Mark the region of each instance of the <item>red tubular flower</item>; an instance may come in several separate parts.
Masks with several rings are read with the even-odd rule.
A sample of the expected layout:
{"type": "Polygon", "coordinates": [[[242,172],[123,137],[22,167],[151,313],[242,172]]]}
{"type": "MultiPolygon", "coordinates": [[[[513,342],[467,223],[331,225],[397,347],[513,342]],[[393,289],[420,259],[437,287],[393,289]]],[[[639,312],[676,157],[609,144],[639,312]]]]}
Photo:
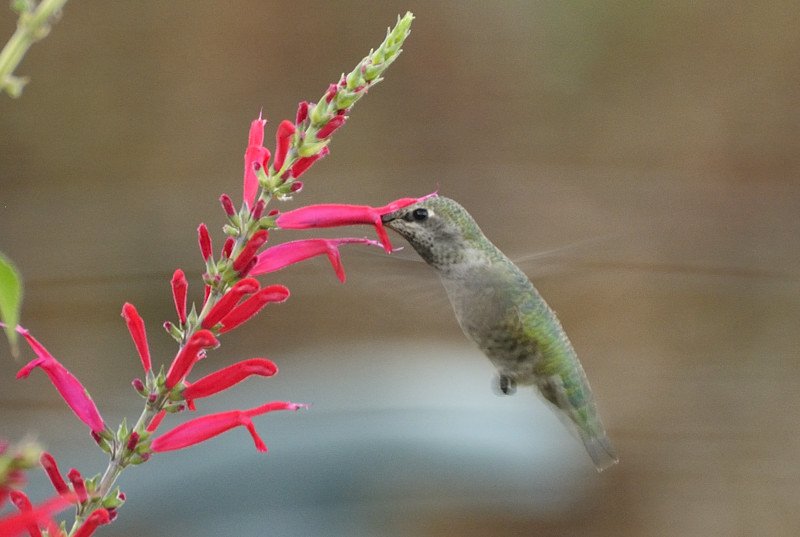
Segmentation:
{"type": "Polygon", "coordinates": [[[272,285],[261,289],[237,306],[220,321],[223,326],[219,331],[220,334],[231,330],[247,321],[259,312],[268,303],[279,303],[285,301],[289,295],[289,290],[285,287],[281,285],[272,285]]]}
{"type": "Polygon", "coordinates": [[[151,433],[155,431],[162,421],[166,414],[166,410],[162,410],[154,416],[146,427],[146,430],[151,433]]]}
{"type": "Polygon", "coordinates": [[[77,498],[78,502],[82,503],[86,501],[88,497],[86,488],[85,483],[79,471],[73,468],[69,470],[67,477],[73,485],[73,489],[77,498]]]}
{"type": "Polygon", "coordinates": [[[345,282],[345,276],[338,247],[343,244],[359,243],[383,246],[379,243],[365,238],[347,238],[325,239],[318,238],[294,241],[274,246],[259,254],[257,263],[250,273],[252,275],[257,275],[279,270],[289,265],[323,254],[327,255],[340,281],[345,282]]]}
{"type": "Polygon", "coordinates": [[[198,240],[203,260],[207,262],[212,254],[212,244],[209,232],[205,224],[202,222],[198,228],[198,240]]]}
{"type": "Polygon", "coordinates": [[[38,367],[44,370],[59,393],[78,418],[88,426],[93,433],[100,433],[105,430],[105,425],[96,407],[88,393],[79,381],[61,364],[34,338],[29,334],[28,330],[18,326],[16,329],[26,340],[38,357],[29,363],[17,373],[17,378],[26,378],[34,368],[38,367]]]}
{"type": "Polygon", "coordinates": [[[229,258],[232,252],[235,241],[232,236],[227,238],[223,246],[222,253],[222,257],[229,258]]]}
{"type": "Polygon", "coordinates": [[[294,178],[298,178],[314,164],[318,160],[329,154],[330,152],[329,148],[326,146],[321,149],[319,153],[307,157],[303,157],[297,160],[293,165],[291,169],[291,176],[294,178]]]}
{"type": "Polygon", "coordinates": [[[258,179],[256,173],[256,169],[265,168],[270,157],[270,152],[263,145],[264,134],[263,130],[267,121],[259,116],[259,118],[253,121],[250,128],[248,145],[244,157],[245,166],[244,171],[244,200],[248,207],[252,207],[258,187],[258,179]]]}
{"type": "Polygon", "coordinates": [[[73,537],[90,537],[100,525],[108,524],[111,519],[108,509],[101,508],[91,513],[83,523],[73,535],[73,537]]]}
{"type": "Polygon", "coordinates": [[[232,199],[228,195],[223,193],[220,197],[219,200],[221,204],[223,209],[227,216],[233,216],[236,212],[233,203],[232,199]]]}
{"type": "Polygon", "coordinates": [[[40,463],[45,472],[59,495],[66,495],[70,493],[69,488],[59,470],[56,462],[53,456],[47,452],[43,452],[40,457],[40,463]]]}
{"type": "Polygon", "coordinates": [[[227,389],[252,375],[268,377],[277,373],[277,367],[272,361],[261,358],[251,358],[237,363],[210,374],[189,385],[182,393],[190,408],[194,409],[193,400],[210,396],[227,389]]]}
{"type": "Polygon", "coordinates": [[[57,496],[30,510],[26,510],[18,514],[0,519],[0,535],[4,536],[16,536],[27,530],[33,524],[43,524],[50,520],[52,515],[65,509],[70,506],[72,501],[69,497],[57,496]]]}
{"type": "Polygon", "coordinates": [[[276,134],[276,153],[272,165],[273,169],[276,173],[280,171],[284,164],[291,142],[292,137],[295,133],[296,129],[294,124],[287,120],[283,120],[278,127],[276,134]]]}
{"type": "Polygon", "coordinates": [[[258,281],[253,278],[245,278],[237,283],[221,297],[219,301],[213,306],[202,322],[202,328],[209,329],[219,323],[222,318],[229,314],[238,303],[243,296],[252,294],[258,291],[260,287],[258,281]]]}
{"type": "Polygon", "coordinates": [[[142,319],[133,305],[129,303],[125,303],[123,307],[121,316],[125,319],[127,326],[140,357],[145,373],[148,373],[151,369],[151,361],[144,323],[142,319]]]}
{"type": "Polygon", "coordinates": [[[182,424],[153,440],[151,450],[155,452],[162,452],[184,448],[202,442],[238,426],[246,427],[254,441],[258,451],[265,452],[267,448],[262,439],[258,436],[251,418],[274,410],[296,410],[307,405],[276,401],[248,410],[235,410],[199,417],[182,424]]]}
{"type": "Polygon", "coordinates": [[[238,272],[243,270],[247,266],[258,251],[268,239],[268,231],[263,229],[254,233],[252,237],[248,241],[240,253],[234,261],[233,265],[233,269],[238,272]]]}
{"type": "Polygon", "coordinates": [[[326,125],[322,127],[316,135],[316,139],[324,139],[328,137],[336,130],[344,124],[347,118],[343,115],[338,115],[331,118],[326,125]]]}
{"type": "Polygon", "coordinates": [[[309,103],[304,101],[299,103],[298,109],[296,117],[296,125],[300,125],[308,117],[309,111],[309,103]]]}
{"type": "Polygon", "coordinates": [[[177,268],[171,280],[171,284],[174,302],[181,325],[186,324],[186,299],[188,287],[188,283],[182,270],[177,268]]]}
{"type": "Polygon", "coordinates": [[[172,363],[167,373],[165,385],[168,389],[172,389],[176,385],[188,374],[193,366],[201,357],[201,351],[207,348],[217,346],[219,342],[209,330],[199,330],[192,335],[187,343],[178,353],[172,363]]]}
{"type": "MultiPolygon", "coordinates": [[[[33,506],[26,494],[18,490],[10,490],[9,497],[14,506],[22,513],[31,512],[33,511],[33,506]]],[[[28,532],[31,537],[41,537],[41,532],[38,523],[33,521],[28,524],[27,529],[28,532]]]]}
{"type": "Polygon", "coordinates": [[[395,211],[401,208],[423,200],[436,194],[435,193],[419,198],[402,198],[382,207],[336,204],[326,204],[303,207],[279,215],[275,222],[281,229],[299,229],[329,227],[360,224],[373,225],[386,252],[391,254],[392,248],[388,236],[381,220],[381,216],[395,211]]]}

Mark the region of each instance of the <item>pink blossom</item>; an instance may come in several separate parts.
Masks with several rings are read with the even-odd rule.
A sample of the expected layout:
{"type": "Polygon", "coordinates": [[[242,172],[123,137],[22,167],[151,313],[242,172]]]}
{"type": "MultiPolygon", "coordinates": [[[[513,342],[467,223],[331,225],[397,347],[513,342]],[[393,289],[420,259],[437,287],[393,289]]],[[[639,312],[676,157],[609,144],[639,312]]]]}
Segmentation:
{"type": "Polygon", "coordinates": [[[340,281],[345,282],[345,276],[338,247],[343,244],[357,243],[383,246],[379,243],[365,238],[346,238],[326,239],[318,238],[293,241],[274,246],[259,254],[257,263],[250,273],[253,276],[279,270],[289,265],[323,254],[327,255],[340,281]]]}
{"type": "Polygon", "coordinates": [[[171,282],[174,302],[181,325],[186,324],[186,297],[188,288],[188,284],[182,269],[177,269],[174,273],[171,282]]]}
{"type": "Polygon", "coordinates": [[[151,369],[151,361],[145,329],[144,322],[133,305],[129,303],[125,303],[122,310],[122,316],[125,320],[128,328],[140,357],[145,373],[148,373],[151,369]]]}
{"type": "Polygon", "coordinates": [[[172,389],[176,385],[188,374],[193,366],[202,357],[201,353],[204,349],[217,346],[219,342],[209,330],[199,330],[192,335],[184,346],[178,353],[172,363],[167,373],[165,385],[168,389],[172,389]]]}
{"type": "Polygon", "coordinates": [[[250,128],[248,146],[245,153],[244,159],[245,163],[244,174],[244,185],[243,192],[244,200],[248,207],[252,207],[255,200],[256,193],[258,188],[258,179],[256,174],[256,170],[265,168],[270,157],[270,153],[267,149],[263,147],[264,134],[263,130],[267,121],[261,118],[261,113],[258,119],[253,121],[250,128]]]}
{"type": "Polygon", "coordinates": [[[146,430],[151,433],[155,431],[158,427],[162,421],[166,414],[166,410],[161,410],[152,418],[146,427],[146,430]]]}
{"type": "Polygon", "coordinates": [[[88,499],[88,496],[85,483],[80,473],[77,469],[71,468],[67,474],[67,477],[73,485],[73,489],[77,498],[78,502],[83,503],[88,499]]]}
{"type": "Polygon", "coordinates": [[[280,171],[283,166],[290,147],[292,137],[295,133],[296,129],[294,124],[287,120],[283,120],[278,127],[276,134],[276,153],[272,165],[273,169],[276,173],[280,171]]]}
{"type": "Polygon", "coordinates": [[[253,278],[245,278],[232,286],[216,303],[205,317],[201,323],[202,327],[208,329],[212,328],[219,323],[222,318],[229,314],[244,296],[252,294],[259,290],[260,286],[259,282],[253,278]]]}
{"type": "Polygon", "coordinates": [[[223,258],[230,258],[235,242],[234,237],[227,237],[222,250],[221,254],[223,258]]]}
{"type": "Polygon", "coordinates": [[[193,399],[207,397],[223,391],[253,375],[268,377],[277,373],[277,367],[272,361],[261,358],[251,358],[237,363],[219,370],[204,377],[186,387],[182,394],[190,408],[194,409],[193,399]]]}
{"type": "Polygon", "coordinates": [[[330,153],[329,147],[325,146],[319,152],[319,153],[298,159],[292,166],[291,171],[291,176],[294,178],[298,178],[314,164],[318,160],[324,157],[330,153]]]}
{"type": "Polygon", "coordinates": [[[219,200],[226,215],[230,217],[236,214],[232,199],[228,195],[223,193],[220,197],[219,200]]]}
{"type": "Polygon", "coordinates": [[[324,139],[328,137],[336,130],[344,124],[347,118],[343,115],[338,115],[331,118],[319,131],[316,135],[316,139],[324,139]]]}
{"type": "Polygon", "coordinates": [[[198,240],[203,260],[207,262],[210,257],[212,253],[212,244],[209,232],[205,224],[202,222],[198,228],[198,240]]]}
{"type": "Polygon", "coordinates": [[[220,334],[231,330],[242,324],[257,314],[268,303],[279,303],[285,301],[289,295],[289,290],[285,287],[281,285],[272,285],[261,289],[238,305],[220,320],[223,326],[219,330],[220,334]]]}
{"type": "Polygon", "coordinates": [[[374,226],[380,241],[387,253],[392,253],[392,247],[380,217],[433,196],[435,193],[419,198],[405,198],[396,200],[382,207],[376,207],[358,205],[328,204],[314,205],[299,208],[279,215],[275,222],[281,229],[296,229],[317,228],[361,224],[366,224],[374,226]]]}
{"type": "Polygon", "coordinates": [[[111,518],[109,511],[104,508],[100,508],[90,514],[87,518],[74,534],[72,537],[90,537],[100,525],[108,524],[110,522],[111,518]]]}
{"type": "Polygon", "coordinates": [[[238,272],[243,270],[250,262],[250,261],[256,254],[263,244],[265,244],[268,238],[268,231],[263,229],[254,233],[234,261],[233,265],[233,269],[238,272]]]}
{"type": "Polygon", "coordinates": [[[61,496],[57,496],[29,510],[27,509],[15,515],[7,516],[0,520],[0,535],[10,537],[18,535],[25,531],[33,524],[40,524],[48,522],[52,515],[69,507],[72,503],[72,498],[61,496]]]}
{"type": "Polygon", "coordinates": [[[304,101],[299,103],[298,109],[296,117],[296,125],[300,125],[308,117],[309,111],[309,103],[304,101]]]}
{"type": "Polygon", "coordinates": [[[61,495],[66,495],[70,493],[69,488],[59,470],[56,462],[53,456],[47,452],[43,452],[40,457],[40,463],[45,472],[56,490],[57,493],[61,495]]]}
{"type": "Polygon", "coordinates": [[[105,431],[105,425],[96,407],[88,393],[79,381],[61,364],[24,328],[17,326],[16,330],[24,337],[38,357],[29,363],[17,373],[17,378],[26,378],[34,368],[40,367],[48,376],[55,387],[67,404],[81,421],[85,423],[95,434],[105,431]]]}
{"type": "Polygon", "coordinates": [[[153,440],[150,448],[155,452],[162,452],[184,448],[202,442],[238,426],[245,426],[253,439],[258,451],[265,452],[267,448],[262,439],[258,436],[251,418],[274,410],[296,410],[306,405],[276,401],[248,410],[233,410],[199,417],[182,424],[153,440]]]}

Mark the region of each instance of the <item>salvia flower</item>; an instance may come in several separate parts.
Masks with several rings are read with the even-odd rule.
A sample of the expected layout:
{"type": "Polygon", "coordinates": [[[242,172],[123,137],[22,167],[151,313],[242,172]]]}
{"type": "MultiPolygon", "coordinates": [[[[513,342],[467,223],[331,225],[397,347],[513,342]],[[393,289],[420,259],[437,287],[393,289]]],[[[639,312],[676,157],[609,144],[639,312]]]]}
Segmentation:
{"type": "Polygon", "coordinates": [[[73,485],[73,489],[79,503],[87,502],[88,497],[85,482],[80,473],[77,469],[71,468],[67,474],[67,477],[73,485]]]}
{"type": "Polygon", "coordinates": [[[73,535],[73,537],[90,537],[100,525],[108,524],[112,519],[108,510],[104,508],[100,508],[90,514],[83,523],[73,535]]]}
{"type": "Polygon", "coordinates": [[[91,428],[91,432],[99,434],[105,430],[105,424],[90,396],[81,383],[61,364],[25,329],[18,325],[17,330],[26,340],[38,357],[23,368],[17,373],[17,378],[26,378],[32,370],[38,367],[46,373],[59,393],[78,418],[91,428]]]}
{"type": "Polygon", "coordinates": [[[202,321],[202,327],[206,329],[212,328],[219,323],[222,318],[229,314],[244,296],[252,294],[258,291],[260,287],[259,282],[253,278],[245,278],[232,286],[214,305],[202,321]]]}
{"type": "Polygon", "coordinates": [[[69,497],[57,496],[29,510],[25,510],[17,514],[0,519],[0,535],[5,536],[14,536],[19,535],[28,529],[32,525],[46,524],[51,519],[52,515],[65,509],[73,503],[69,497]]]}
{"type": "Polygon", "coordinates": [[[69,487],[60,472],[53,456],[44,451],[40,457],[40,463],[45,472],[53,485],[57,493],[61,495],[66,495],[70,493],[69,487]]]}
{"type": "Polygon", "coordinates": [[[178,353],[172,363],[167,373],[165,385],[167,389],[171,389],[179,383],[190,371],[193,366],[201,357],[204,349],[217,346],[219,342],[209,330],[199,330],[192,335],[184,346],[178,353]]]}
{"type": "Polygon", "coordinates": [[[254,233],[235,260],[234,259],[233,269],[238,272],[242,271],[247,266],[258,251],[266,242],[268,238],[268,231],[263,229],[254,233]]]}
{"type": "Polygon", "coordinates": [[[375,229],[380,241],[387,253],[392,253],[392,247],[381,219],[383,215],[396,211],[404,207],[424,200],[434,195],[434,193],[418,198],[405,198],[396,200],[382,207],[375,207],[359,205],[331,204],[312,205],[300,208],[280,214],[276,220],[276,224],[283,229],[296,229],[319,228],[361,224],[372,225],[375,229]]]}
{"type": "Polygon", "coordinates": [[[330,153],[329,147],[325,146],[320,149],[318,153],[303,157],[297,160],[291,167],[291,176],[294,178],[298,178],[314,164],[318,160],[324,157],[330,153]]]}
{"type": "Polygon", "coordinates": [[[173,277],[171,280],[171,287],[172,289],[174,302],[180,323],[183,325],[186,323],[186,300],[188,285],[185,275],[181,269],[177,269],[174,273],[173,277]]]}
{"type": "Polygon", "coordinates": [[[210,235],[207,226],[202,222],[198,228],[198,240],[201,251],[202,256],[204,261],[208,262],[208,261],[212,254],[212,243],[210,235]]]}
{"type": "Polygon", "coordinates": [[[209,415],[196,418],[180,425],[153,440],[150,447],[153,452],[162,452],[184,448],[202,442],[238,426],[243,426],[247,429],[254,441],[258,451],[263,452],[267,451],[266,445],[256,432],[252,417],[278,410],[298,410],[306,405],[278,401],[265,404],[249,410],[233,410],[209,415]]]}
{"type": "Polygon", "coordinates": [[[276,132],[276,151],[272,166],[275,173],[279,173],[283,166],[290,147],[291,141],[295,133],[296,129],[295,125],[291,122],[287,120],[283,120],[280,124],[276,132]]]}
{"type": "Polygon", "coordinates": [[[236,306],[226,315],[221,320],[222,328],[219,329],[219,334],[232,330],[245,322],[257,314],[267,303],[279,303],[285,301],[289,295],[289,290],[285,287],[281,285],[271,285],[261,289],[236,306]]]}
{"type": "Polygon", "coordinates": [[[256,193],[258,189],[258,180],[256,172],[259,169],[265,168],[270,157],[270,152],[263,145],[264,135],[263,131],[267,121],[259,115],[259,118],[253,121],[250,129],[248,146],[245,153],[244,160],[245,164],[244,173],[244,183],[243,192],[244,200],[248,207],[252,207],[255,201],[256,193]]]}
{"type": "Polygon", "coordinates": [[[287,266],[322,254],[327,255],[340,281],[345,282],[345,275],[338,247],[344,244],[368,244],[382,247],[383,245],[375,241],[364,238],[339,238],[331,239],[315,238],[288,242],[268,248],[258,256],[258,262],[251,271],[251,275],[257,275],[279,270],[287,266]]]}
{"type": "Polygon", "coordinates": [[[125,320],[130,333],[140,357],[145,373],[151,372],[151,359],[145,329],[144,322],[133,305],[129,303],[125,303],[121,315],[125,320]]]}
{"type": "Polygon", "coordinates": [[[182,395],[190,408],[194,409],[193,400],[210,396],[225,390],[253,375],[268,377],[276,374],[278,370],[276,365],[272,361],[262,358],[252,358],[229,366],[208,375],[190,384],[183,390],[182,395]]]}

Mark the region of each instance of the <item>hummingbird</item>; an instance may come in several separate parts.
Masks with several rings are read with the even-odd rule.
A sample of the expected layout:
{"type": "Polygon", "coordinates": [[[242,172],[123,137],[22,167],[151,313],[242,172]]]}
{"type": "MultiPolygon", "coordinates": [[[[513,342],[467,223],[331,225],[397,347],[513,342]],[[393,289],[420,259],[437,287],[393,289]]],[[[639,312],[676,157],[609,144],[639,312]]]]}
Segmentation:
{"type": "Polygon", "coordinates": [[[504,253],[488,240],[470,214],[454,200],[436,195],[381,217],[385,226],[399,233],[439,275],[463,332],[491,361],[498,373],[498,388],[504,395],[514,394],[517,385],[534,386],[565,423],[576,431],[598,471],[617,463],[618,459],[600,420],[588,380],[573,348],[556,315],[527,277],[504,253]]]}

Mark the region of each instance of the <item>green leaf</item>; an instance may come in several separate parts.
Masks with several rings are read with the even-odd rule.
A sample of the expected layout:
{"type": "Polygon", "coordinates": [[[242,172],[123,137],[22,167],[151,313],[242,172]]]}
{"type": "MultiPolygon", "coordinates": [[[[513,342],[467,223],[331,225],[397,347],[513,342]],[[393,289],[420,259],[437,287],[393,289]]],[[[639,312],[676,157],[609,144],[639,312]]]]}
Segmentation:
{"type": "Polygon", "coordinates": [[[5,331],[10,343],[13,356],[17,357],[19,353],[17,342],[18,338],[18,333],[14,330],[18,323],[23,292],[21,278],[18,271],[14,265],[7,257],[0,253],[0,318],[5,324],[5,331]]]}

